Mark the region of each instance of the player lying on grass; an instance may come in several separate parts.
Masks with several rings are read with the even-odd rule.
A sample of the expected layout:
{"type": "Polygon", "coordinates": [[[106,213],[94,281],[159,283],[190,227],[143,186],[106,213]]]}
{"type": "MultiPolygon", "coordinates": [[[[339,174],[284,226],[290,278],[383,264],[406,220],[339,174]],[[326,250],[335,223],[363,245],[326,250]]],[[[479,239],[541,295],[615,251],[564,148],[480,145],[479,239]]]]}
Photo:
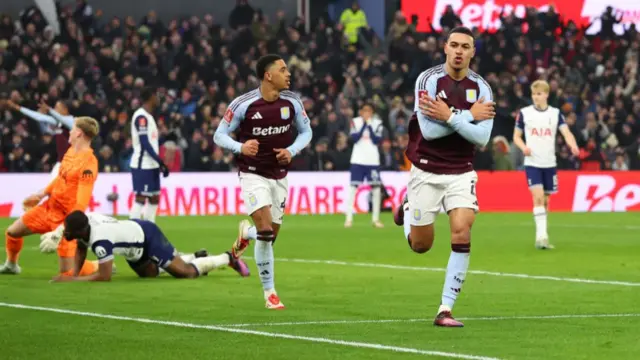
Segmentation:
{"type": "Polygon", "coordinates": [[[204,275],[217,268],[227,265],[231,267],[244,277],[250,276],[248,266],[240,259],[233,257],[229,251],[219,255],[210,256],[204,251],[200,251],[193,254],[179,255],[174,247],[168,240],[157,225],[149,221],[136,219],[132,220],[121,220],[98,214],[92,213],[86,214],[81,211],[74,211],[66,217],[64,222],[63,241],[71,239],[77,239],[77,247],[73,276],[60,275],[53,278],[54,281],[110,281],[112,276],[112,266],[115,254],[125,257],[129,265],[139,276],[144,278],[157,277],[163,269],[176,278],[194,278],[204,275]],[[88,247],[98,257],[99,268],[96,273],[85,276],[79,276],[80,269],[85,260],[88,247]]]}

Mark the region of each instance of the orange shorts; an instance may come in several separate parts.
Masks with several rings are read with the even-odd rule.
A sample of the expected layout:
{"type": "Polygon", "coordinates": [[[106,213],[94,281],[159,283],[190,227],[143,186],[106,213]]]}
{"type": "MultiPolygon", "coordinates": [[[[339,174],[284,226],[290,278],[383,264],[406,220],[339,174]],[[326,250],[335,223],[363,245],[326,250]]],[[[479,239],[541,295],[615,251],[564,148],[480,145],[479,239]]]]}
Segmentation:
{"type": "MultiPolygon", "coordinates": [[[[45,202],[29,210],[22,216],[22,220],[25,225],[32,233],[39,234],[43,234],[55,230],[59,225],[63,223],[66,216],[66,212],[56,207],[50,205],[48,201],[45,202]]],[[[74,257],[77,245],[76,241],[67,241],[66,239],[62,239],[59,244],[58,249],[58,255],[61,257],[74,257]]]]}

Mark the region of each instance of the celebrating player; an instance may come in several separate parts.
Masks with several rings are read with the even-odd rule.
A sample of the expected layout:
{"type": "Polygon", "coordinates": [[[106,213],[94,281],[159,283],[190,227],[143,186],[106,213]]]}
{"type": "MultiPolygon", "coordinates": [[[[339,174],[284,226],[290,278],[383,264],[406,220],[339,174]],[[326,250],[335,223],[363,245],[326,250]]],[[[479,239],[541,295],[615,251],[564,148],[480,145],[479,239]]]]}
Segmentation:
{"type": "Polygon", "coordinates": [[[41,109],[44,113],[32,110],[18,105],[9,99],[5,104],[10,108],[41,123],[53,125],[57,127],[54,138],[56,143],[57,161],[51,172],[52,180],[58,175],[60,165],[63,157],[69,147],[69,132],[73,126],[74,120],[73,116],[69,115],[69,105],[62,101],[57,101],[54,110],[44,103],[41,104],[41,109]]]}
{"type": "MultiPolygon", "coordinates": [[[[94,119],[89,117],[77,117],[71,130],[69,140],[71,146],[64,155],[58,176],[44,189],[26,198],[23,203],[26,212],[6,230],[6,244],[7,260],[0,270],[0,274],[18,274],[22,271],[18,263],[19,254],[23,246],[23,237],[33,234],[42,234],[53,231],[63,222],[66,215],[75,210],[84,211],[90,202],[93,188],[98,172],[98,162],[91,147],[91,141],[99,132],[98,122],[94,119]],[[45,197],[49,197],[42,204],[38,205],[45,197]]],[[[73,265],[76,247],[76,241],[60,242],[58,249],[60,273],[70,273],[73,269],[73,265]]],[[[93,262],[85,262],[81,270],[82,274],[94,273],[98,266],[93,262]]]]}
{"type": "Polygon", "coordinates": [[[416,97],[415,112],[409,124],[409,143],[405,152],[412,164],[407,197],[396,211],[394,218],[397,225],[404,225],[405,236],[413,252],[424,253],[431,249],[434,239],[434,221],[443,206],[449,217],[452,249],[447,267],[441,303],[434,322],[436,326],[461,327],[462,323],[454,319],[451,314],[454,303],[461,290],[469,264],[471,229],[475,219],[475,214],[479,209],[476,194],[477,175],[472,166],[476,146],[485,146],[489,140],[495,114],[491,89],[484,79],[469,69],[469,64],[475,52],[473,34],[468,28],[456,27],[449,34],[445,46],[446,62],[421,73],[417,79],[415,89],[416,97]]]}
{"type": "Polygon", "coordinates": [[[513,138],[514,143],[521,149],[525,156],[524,163],[529,187],[533,200],[533,212],[536,230],[535,246],[539,249],[552,249],[547,230],[547,214],[549,207],[549,195],[556,193],[558,189],[558,183],[556,167],[556,135],[558,128],[574,156],[579,156],[579,150],[576,141],[559,109],[548,105],[547,101],[549,94],[549,84],[543,80],[537,80],[531,86],[533,105],[522,108],[516,121],[513,138]],[[522,139],[525,133],[525,140],[522,139]]]}
{"type": "Polygon", "coordinates": [[[358,187],[365,179],[372,188],[372,223],[374,227],[381,228],[385,226],[379,220],[381,201],[381,184],[379,172],[380,160],[378,145],[382,139],[383,131],[383,126],[382,121],[378,118],[373,116],[374,112],[372,105],[365,103],[360,110],[360,116],[353,119],[351,125],[351,138],[354,144],[351,156],[351,183],[349,195],[347,202],[346,222],[344,226],[348,228],[352,226],[354,207],[354,201],[358,187]]]}
{"type": "Polygon", "coordinates": [[[290,85],[290,73],[284,60],[277,55],[266,55],[257,60],[256,71],[261,83],[259,88],[238,97],[231,102],[220,125],[215,133],[214,140],[217,145],[241,155],[238,159],[240,183],[244,202],[255,226],[250,226],[249,222],[245,220],[240,223],[238,240],[234,243],[232,253],[234,257],[239,257],[246,250],[250,240],[256,240],[255,251],[255,258],[263,287],[267,309],[280,309],[285,308],[277,294],[274,283],[274,265],[273,244],[279,232],[283,219],[288,191],[287,171],[292,158],[308,145],[312,137],[310,122],[299,97],[288,89],[290,85]],[[239,128],[238,142],[228,135],[239,128]],[[293,140],[293,125],[297,128],[298,136],[293,140]]]}
{"type": "Polygon", "coordinates": [[[161,271],[165,271],[177,278],[194,278],[204,275],[217,268],[227,265],[231,267],[244,277],[250,276],[248,268],[242,260],[234,258],[229,252],[210,257],[204,249],[193,254],[179,255],[174,247],[167,239],[158,226],[149,221],[136,219],[132,220],[121,220],[94,213],[85,214],[81,211],[74,211],[66,217],[64,224],[64,241],[71,239],[77,239],[78,243],[74,267],[73,276],[61,275],[54,277],[53,281],[110,281],[112,274],[112,266],[115,255],[123,256],[139,277],[157,277],[161,271]],[[97,272],[90,275],[82,276],[80,271],[81,265],[85,260],[88,247],[98,257],[99,268],[97,272]]]}
{"type": "Polygon", "coordinates": [[[131,132],[133,151],[130,163],[135,200],[130,213],[130,219],[140,219],[146,201],[148,200],[144,219],[154,223],[160,196],[160,171],[166,178],[169,174],[168,168],[159,157],[159,136],[157,126],[152,113],[156,107],[158,101],[154,90],[145,87],[141,94],[143,105],[132,115],[131,132]]]}

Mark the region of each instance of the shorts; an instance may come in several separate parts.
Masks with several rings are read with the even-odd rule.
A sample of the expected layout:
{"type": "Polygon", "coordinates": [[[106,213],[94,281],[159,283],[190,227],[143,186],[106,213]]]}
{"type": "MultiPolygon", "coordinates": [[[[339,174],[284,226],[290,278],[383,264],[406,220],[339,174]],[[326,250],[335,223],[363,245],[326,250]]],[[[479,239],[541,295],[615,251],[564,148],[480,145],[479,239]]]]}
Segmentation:
{"type": "Polygon", "coordinates": [[[134,219],[133,221],[139,224],[143,231],[144,235],[144,244],[143,253],[139,259],[135,261],[127,261],[129,265],[134,271],[150,261],[156,264],[161,268],[165,268],[169,266],[178,252],[162,232],[156,224],[145,220],[134,219]]]}
{"type": "Polygon", "coordinates": [[[245,173],[241,172],[239,176],[243,199],[248,215],[252,214],[256,211],[266,206],[270,206],[272,218],[272,222],[278,224],[282,224],[288,193],[288,181],[286,177],[282,179],[269,179],[262,176],[250,173],[245,173]]]}
{"type": "Polygon", "coordinates": [[[555,167],[549,168],[541,168],[529,166],[525,166],[525,171],[527,178],[529,188],[537,186],[542,186],[545,194],[555,194],[558,190],[558,185],[557,170],[555,167]]]}
{"type": "Polygon", "coordinates": [[[159,168],[153,169],[136,169],[132,168],[131,170],[133,185],[133,190],[136,195],[149,196],[158,195],[161,189],[160,184],[160,172],[159,168]]]}
{"type": "Polygon", "coordinates": [[[411,213],[411,225],[418,226],[422,226],[431,224],[435,222],[435,218],[442,208],[444,208],[445,213],[457,208],[468,208],[478,212],[479,208],[476,193],[476,187],[478,180],[477,172],[473,171],[460,174],[437,174],[424,171],[412,165],[410,172],[410,179],[407,191],[409,206],[411,213]]]}
{"type": "Polygon", "coordinates": [[[351,176],[350,180],[351,184],[356,186],[361,184],[366,180],[367,183],[371,185],[378,185],[381,183],[379,171],[379,166],[375,165],[371,166],[367,165],[352,164],[350,168],[350,172],[351,176]]]}
{"type": "MultiPolygon", "coordinates": [[[[59,225],[63,223],[67,213],[61,209],[50,205],[48,200],[43,203],[29,210],[22,215],[22,221],[29,230],[35,234],[43,234],[55,230],[59,225]]],[[[58,247],[57,252],[60,257],[74,257],[77,246],[76,240],[72,241],[60,241],[58,247]]]]}

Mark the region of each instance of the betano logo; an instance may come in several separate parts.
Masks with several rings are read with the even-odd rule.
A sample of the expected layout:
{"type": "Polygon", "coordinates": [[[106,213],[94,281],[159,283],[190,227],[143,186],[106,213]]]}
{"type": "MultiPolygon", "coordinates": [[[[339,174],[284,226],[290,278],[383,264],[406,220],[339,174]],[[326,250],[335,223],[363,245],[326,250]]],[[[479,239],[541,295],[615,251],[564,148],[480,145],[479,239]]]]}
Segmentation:
{"type": "Polygon", "coordinates": [[[622,212],[640,209],[640,183],[619,184],[614,177],[610,175],[579,175],[576,181],[573,205],[573,211],[580,212],[622,212]]]}

